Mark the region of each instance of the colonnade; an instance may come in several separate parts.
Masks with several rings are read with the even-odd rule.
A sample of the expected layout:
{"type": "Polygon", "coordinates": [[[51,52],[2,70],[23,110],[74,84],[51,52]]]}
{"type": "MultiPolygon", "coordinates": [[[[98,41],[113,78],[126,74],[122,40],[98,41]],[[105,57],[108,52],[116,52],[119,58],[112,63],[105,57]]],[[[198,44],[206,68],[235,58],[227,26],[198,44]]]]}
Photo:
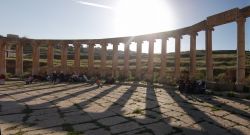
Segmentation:
{"type": "MultiPolygon", "coordinates": [[[[136,70],[135,77],[140,80],[143,77],[149,80],[153,80],[154,70],[154,43],[157,38],[162,40],[161,54],[160,77],[162,80],[166,75],[167,53],[166,55],[167,42],[169,38],[175,38],[175,63],[174,78],[179,79],[181,74],[180,61],[181,40],[183,35],[190,35],[190,58],[189,77],[191,78],[195,76],[196,70],[196,36],[199,31],[205,31],[205,41],[206,81],[213,81],[213,69],[212,46],[212,34],[215,26],[226,23],[235,21],[237,25],[237,54],[236,83],[240,84],[244,83],[245,75],[245,24],[246,18],[250,16],[250,7],[246,7],[243,14],[240,9],[235,9],[221,13],[220,16],[236,12],[238,13],[233,17],[225,18],[221,21],[211,23],[218,15],[210,17],[206,20],[189,27],[172,31],[134,37],[132,41],[126,42],[132,37],[116,38],[109,39],[87,40],[45,40],[23,39],[16,40],[16,67],[15,74],[20,76],[23,72],[23,46],[27,41],[31,43],[32,47],[32,74],[38,74],[39,70],[39,60],[40,54],[39,47],[42,43],[48,45],[47,58],[47,70],[50,74],[54,69],[53,65],[54,55],[54,45],[60,44],[61,48],[61,70],[67,73],[67,52],[69,44],[73,44],[74,48],[74,70],[78,72],[80,71],[80,47],[83,43],[88,45],[88,73],[93,74],[94,66],[94,54],[95,48],[93,47],[97,44],[101,44],[101,61],[99,71],[102,77],[106,75],[107,45],[112,44],[113,45],[112,64],[112,76],[117,78],[118,56],[118,46],[120,43],[124,43],[124,62],[123,73],[124,77],[128,77],[130,64],[129,61],[130,57],[129,52],[131,42],[137,43],[136,66],[136,70]],[[144,41],[148,41],[149,44],[148,53],[147,73],[142,75],[142,46],[144,41]]],[[[6,58],[5,54],[6,48],[10,39],[6,38],[0,38],[0,74],[6,74],[6,58]]]]}

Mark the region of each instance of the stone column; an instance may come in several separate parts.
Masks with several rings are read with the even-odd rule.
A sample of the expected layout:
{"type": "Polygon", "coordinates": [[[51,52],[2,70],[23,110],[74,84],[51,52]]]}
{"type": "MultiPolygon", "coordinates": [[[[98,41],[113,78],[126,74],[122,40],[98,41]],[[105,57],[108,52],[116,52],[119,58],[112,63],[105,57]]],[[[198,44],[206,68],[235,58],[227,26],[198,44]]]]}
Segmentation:
{"type": "Polygon", "coordinates": [[[180,41],[181,43],[180,39],[181,41],[181,36],[179,35],[178,34],[175,38],[175,75],[174,75],[176,80],[179,80],[180,78],[180,41]]]}
{"type": "Polygon", "coordinates": [[[101,77],[105,77],[106,73],[106,66],[107,52],[107,43],[105,43],[100,46],[102,46],[101,50],[100,54],[101,52],[101,62],[100,65],[101,63],[100,68],[99,74],[100,72],[101,77]]]}
{"type": "Polygon", "coordinates": [[[53,42],[49,41],[48,40],[48,44],[47,57],[47,69],[48,67],[47,71],[48,73],[52,73],[53,71],[53,67],[54,53],[54,49],[53,42]]]}
{"type": "Polygon", "coordinates": [[[162,39],[162,43],[161,54],[161,60],[160,75],[160,80],[161,80],[165,79],[166,71],[165,72],[166,69],[167,55],[166,51],[167,53],[167,39],[162,39]]]}
{"type": "Polygon", "coordinates": [[[236,84],[244,84],[245,78],[245,68],[246,70],[245,63],[245,58],[246,60],[245,51],[245,23],[246,19],[242,17],[239,17],[237,20],[237,63],[236,80],[236,84]]]}
{"type": "Polygon", "coordinates": [[[68,44],[63,42],[61,46],[61,68],[64,73],[68,72],[67,71],[67,58],[68,44]]]}
{"type": "Polygon", "coordinates": [[[124,76],[126,79],[129,75],[129,48],[130,44],[124,44],[124,76]]]}
{"type": "Polygon", "coordinates": [[[148,65],[147,76],[147,80],[152,82],[153,80],[154,73],[153,69],[154,63],[153,59],[154,57],[154,40],[150,40],[148,41],[149,43],[148,58],[148,65]]]}
{"type": "Polygon", "coordinates": [[[6,74],[6,43],[5,39],[0,39],[0,74],[6,74]]]}
{"type": "Polygon", "coordinates": [[[88,45],[88,72],[91,76],[93,74],[94,70],[94,48],[95,44],[92,44],[88,45]]]}
{"type": "Polygon", "coordinates": [[[81,43],[79,42],[75,42],[74,47],[74,54],[75,52],[74,57],[74,67],[78,74],[80,71],[80,51],[81,43]]]}
{"type": "Polygon", "coordinates": [[[38,75],[39,71],[40,63],[39,62],[40,56],[40,52],[39,43],[38,45],[37,41],[32,41],[32,75],[38,75]]]}
{"type": "Polygon", "coordinates": [[[116,43],[113,43],[113,51],[112,66],[112,77],[115,78],[117,77],[117,72],[116,74],[118,63],[118,47],[119,43],[118,42],[114,42],[116,43]]]}
{"type": "Polygon", "coordinates": [[[194,77],[196,72],[196,39],[197,33],[195,32],[196,33],[191,33],[190,36],[190,62],[189,77],[190,79],[194,77]]]}
{"type": "Polygon", "coordinates": [[[206,31],[205,36],[206,34],[206,77],[207,81],[213,81],[213,65],[212,50],[212,34],[213,28],[209,27],[211,28],[207,28],[206,31]]]}
{"type": "Polygon", "coordinates": [[[19,40],[18,42],[17,40],[16,49],[16,67],[15,72],[17,76],[19,76],[23,74],[23,41],[19,40]]]}
{"type": "Polygon", "coordinates": [[[143,41],[137,41],[137,47],[136,62],[136,79],[139,80],[141,79],[141,69],[142,71],[141,64],[141,59],[142,49],[142,45],[143,41]]]}

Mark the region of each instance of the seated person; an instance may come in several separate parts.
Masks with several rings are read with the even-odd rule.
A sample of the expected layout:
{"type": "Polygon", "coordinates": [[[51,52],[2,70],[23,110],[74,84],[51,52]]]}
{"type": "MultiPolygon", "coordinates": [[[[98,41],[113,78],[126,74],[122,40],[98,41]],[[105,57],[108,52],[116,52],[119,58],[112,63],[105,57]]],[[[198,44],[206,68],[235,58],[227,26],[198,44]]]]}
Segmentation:
{"type": "Polygon", "coordinates": [[[115,83],[115,79],[113,77],[109,77],[105,80],[104,84],[114,84],[115,83]]]}
{"type": "Polygon", "coordinates": [[[62,70],[58,77],[59,81],[60,82],[64,82],[65,80],[65,76],[62,70]]]}
{"type": "Polygon", "coordinates": [[[5,84],[5,80],[6,78],[4,74],[1,74],[0,77],[0,85],[1,85],[5,84]]]}
{"type": "Polygon", "coordinates": [[[34,78],[31,74],[26,80],[25,79],[26,84],[31,84],[33,82],[34,78]]]}

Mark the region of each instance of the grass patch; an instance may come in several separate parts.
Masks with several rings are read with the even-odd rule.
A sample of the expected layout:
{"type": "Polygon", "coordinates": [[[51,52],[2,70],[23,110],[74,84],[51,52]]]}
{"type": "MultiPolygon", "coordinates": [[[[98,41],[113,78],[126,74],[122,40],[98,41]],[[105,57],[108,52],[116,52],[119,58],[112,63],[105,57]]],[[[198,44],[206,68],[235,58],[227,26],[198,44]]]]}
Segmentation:
{"type": "Polygon", "coordinates": [[[235,93],[231,91],[227,93],[227,97],[236,97],[235,93]]]}
{"type": "Polygon", "coordinates": [[[82,109],[80,105],[75,103],[74,102],[74,106],[78,109],[81,110],[82,109]]]}
{"type": "Polygon", "coordinates": [[[65,123],[61,125],[63,130],[66,131],[70,132],[74,132],[74,130],[71,124],[67,123],[65,123]]]}
{"type": "Polygon", "coordinates": [[[68,135],[80,135],[80,132],[72,131],[71,131],[66,134],[68,135]]]}
{"type": "Polygon", "coordinates": [[[221,110],[220,107],[214,106],[212,107],[212,111],[217,111],[221,110]]]}
{"type": "Polygon", "coordinates": [[[14,125],[16,126],[9,127],[5,129],[7,131],[14,130],[18,128],[18,125],[14,125]]]}
{"type": "Polygon", "coordinates": [[[134,109],[132,113],[137,114],[142,114],[143,112],[143,110],[139,108],[136,108],[135,111],[134,109]]]}
{"type": "Polygon", "coordinates": [[[24,135],[25,132],[20,130],[16,133],[12,135],[24,135]]]}

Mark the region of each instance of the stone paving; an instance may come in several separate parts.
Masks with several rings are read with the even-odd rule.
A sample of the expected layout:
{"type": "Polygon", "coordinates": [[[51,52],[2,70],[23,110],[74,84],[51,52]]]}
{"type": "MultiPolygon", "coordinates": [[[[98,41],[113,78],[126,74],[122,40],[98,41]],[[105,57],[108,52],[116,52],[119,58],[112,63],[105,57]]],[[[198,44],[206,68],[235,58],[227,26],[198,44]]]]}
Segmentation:
{"type": "Polygon", "coordinates": [[[49,83],[38,83],[24,86],[23,82],[7,82],[7,85],[0,85],[0,126],[2,135],[134,135],[196,135],[200,134],[211,135],[250,135],[250,101],[248,100],[222,97],[205,95],[184,95],[171,89],[155,88],[149,85],[144,87],[140,85],[108,85],[98,89],[95,85],[81,84],[58,84],[54,85],[49,83]]]}

